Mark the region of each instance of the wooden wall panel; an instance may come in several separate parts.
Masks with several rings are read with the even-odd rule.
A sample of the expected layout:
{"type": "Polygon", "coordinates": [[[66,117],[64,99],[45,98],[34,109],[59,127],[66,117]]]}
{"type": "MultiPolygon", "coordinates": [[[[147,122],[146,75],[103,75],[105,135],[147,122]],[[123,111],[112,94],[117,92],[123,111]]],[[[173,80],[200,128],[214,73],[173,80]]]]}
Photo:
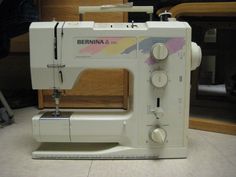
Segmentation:
{"type": "Polygon", "coordinates": [[[79,6],[77,5],[84,6],[94,6],[98,5],[113,4],[120,4],[124,2],[125,2],[127,1],[117,0],[41,0],[41,6],[48,6],[52,5],[63,6],[79,6]]]}
{"type": "MultiPolygon", "coordinates": [[[[69,20],[74,21],[79,20],[78,10],[78,6],[87,6],[91,5],[96,6],[94,5],[114,4],[120,4],[124,2],[121,0],[114,0],[110,1],[106,0],[101,0],[97,1],[91,0],[84,1],[86,0],[64,0],[60,1],[48,0],[44,0],[42,1],[41,2],[41,19],[44,20],[53,20],[54,18],[57,20],[69,20]]],[[[121,22],[124,20],[125,14],[121,13],[88,13],[84,15],[84,20],[91,20],[97,22],[121,22]]]]}
{"type": "Polygon", "coordinates": [[[123,82],[126,70],[122,69],[102,69],[104,70],[98,69],[89,69],[81,73],[78,83],[75,83],[73,90],[67,91],[66,90],[66,95],[71,95],[90,96],[122,96],[124,93],[124,87],[123,82]]]}

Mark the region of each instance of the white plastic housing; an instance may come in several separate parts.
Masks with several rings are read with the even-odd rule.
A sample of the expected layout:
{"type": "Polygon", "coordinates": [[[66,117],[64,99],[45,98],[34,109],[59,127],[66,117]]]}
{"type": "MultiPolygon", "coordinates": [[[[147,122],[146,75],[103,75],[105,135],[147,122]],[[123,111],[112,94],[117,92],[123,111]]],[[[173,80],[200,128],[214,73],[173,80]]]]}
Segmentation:
{"type": "MultiPolygon", "coordinates": [[[[102,144],[111,143],[117,143],[116,147],[101,150],[91,151],[80,150],[74,151],[37,151],[32,154],[34,158],[46,157],[57,158],[169,158],[187,157],[187,134],[189,115],[190,78],[191,60],[191,54],[196,55],[192,52],[191,41],[191,28],[187,23],[174,21],[171,22],[120,23],[68,22],[40,22],[32,23],[30,27],[30,60],[32,83],[33,89],[71,89],[78,80],[81,72],[88,68],[124,68],[128,70],[133,78],[130,82],[130,100],[129,110],[121,112],[108,110],[104,111],[85,110],[76,112],[66,119],[61,120],[59,119],[44,118],[40,114],[33,117],[33,135],[40,142],[93,143],[98,143],[102,144]],[[168,50],[168,56],[161,62],[157,62],[151,55],[152,46],[163,43],[168,50]],[[166,130],[166,140],[163,145],[152,140],[153,139],[159,142],[156,131],[150,139],[150,130],[159,127],[166,130]],[[55,52],[58,56],[55,60],[55,52]],[[161,70],[161,78],[159,75],[161,70]]],[[[159,55],[157,51],[155,53],[159,55]]]]}

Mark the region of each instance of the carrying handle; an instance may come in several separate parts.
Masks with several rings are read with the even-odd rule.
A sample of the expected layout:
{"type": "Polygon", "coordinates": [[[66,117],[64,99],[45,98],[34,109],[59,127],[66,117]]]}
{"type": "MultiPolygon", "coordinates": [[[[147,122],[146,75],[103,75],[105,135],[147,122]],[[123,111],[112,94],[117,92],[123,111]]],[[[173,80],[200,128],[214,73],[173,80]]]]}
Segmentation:
{"type": "Polygon", "coordinates": [[[78,8],[80,19],[82,22],[83,20],[83,15],[88,12],[144,12],[148,14],[149,14],[150,20],[151,22],[152,18],[153,10],[153,6],[133,6],[133,2],[128,2],[130,3],[120,4],[105,5],[97,6],[81,6],[78,8]]]}

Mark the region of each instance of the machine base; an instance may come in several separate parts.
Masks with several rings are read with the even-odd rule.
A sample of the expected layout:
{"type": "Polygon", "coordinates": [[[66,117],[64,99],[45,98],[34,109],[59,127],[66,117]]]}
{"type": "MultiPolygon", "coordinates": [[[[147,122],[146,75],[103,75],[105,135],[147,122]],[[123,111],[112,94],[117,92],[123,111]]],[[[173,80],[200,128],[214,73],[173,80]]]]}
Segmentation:
{"type": "Polygon", "coordinates": [[[130,159],[149,159],[172,158],[187,158],[187,148],[180,147],[176,148],[162,148],[158,149],[140,148],[122,146],[115,144],[110,143],[108,144],[104,144],[74,143],[70,144],[64,143],[46,143],[41,145],[36,151],[32,152],[32,158],[35,159],[91,159],[130,159]]]}

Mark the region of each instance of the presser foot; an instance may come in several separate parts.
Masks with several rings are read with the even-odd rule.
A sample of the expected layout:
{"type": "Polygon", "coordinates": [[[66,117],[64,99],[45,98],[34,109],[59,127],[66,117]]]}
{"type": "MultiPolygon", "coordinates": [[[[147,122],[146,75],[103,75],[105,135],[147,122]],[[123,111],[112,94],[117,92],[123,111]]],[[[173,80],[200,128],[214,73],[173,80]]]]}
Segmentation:
{"type": "Polygon", "coordinates": [[[48,111],[50,112],[46,112],[40,117],[43,118],[70,118],[70,117],[72,114],[72,112],[60,112],[60,114],[56,114],[55,111],[48,111]]]}
{"type": "Polygon", "coordinates": [[[53,111],[55,112],[51,112],[51,116],[54,117],[60,117],[61,113],[60,111],[53,111]]]}
{"type": "Polygon", "coordinates": [[[53,113],[52,114],[53,117],[60,117],[61,111],[60,113],[59,106],[60,101],[61,93],[59,90],[55,89],[53,91],[52,98],[54,99],[55,103],[55,109],[53,113]]]}

